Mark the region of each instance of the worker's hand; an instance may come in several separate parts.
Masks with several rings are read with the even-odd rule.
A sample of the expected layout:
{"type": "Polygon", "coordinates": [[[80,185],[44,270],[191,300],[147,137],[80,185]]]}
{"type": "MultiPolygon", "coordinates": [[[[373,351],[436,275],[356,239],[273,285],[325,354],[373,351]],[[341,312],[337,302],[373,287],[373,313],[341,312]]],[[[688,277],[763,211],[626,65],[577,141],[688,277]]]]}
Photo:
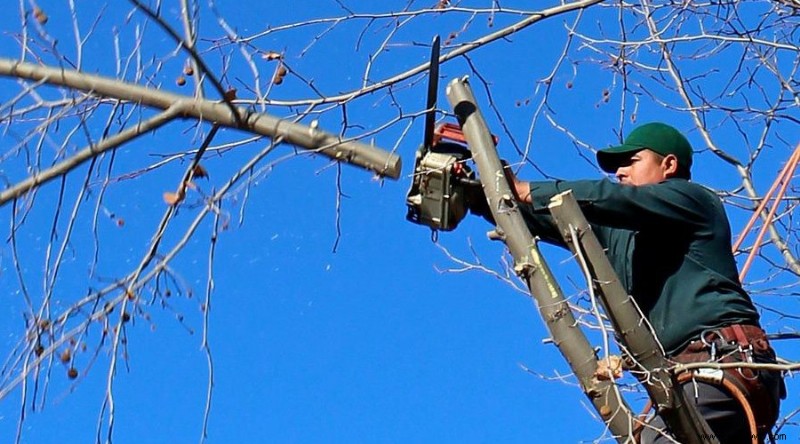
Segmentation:
{"type": "Polygon", "coordinates": [[[528,182],[520,181],[513,172],[512,168],[504,159],[502,162],[504,169],[504,173],[517,200],[521,202],[532,203],[530,185],[528,182]]]}
{"type": "Polygon", "coordinates": [[[467,207],[471,213],[475,214],[482,217],[490,223],[495,224],[495,221],[492,214],[485,194],[479,181],[478,183],[468,183],[465,187],[465,199],[467,207]]]}
{"type": "Polygon", "coordinates": [[[597,379],[602,381],[614,379],[618,379],[622,377],[622,359],[618,356],[609,356],[598,361],[598,366],[595,371],[594,375],[597,379]]]}

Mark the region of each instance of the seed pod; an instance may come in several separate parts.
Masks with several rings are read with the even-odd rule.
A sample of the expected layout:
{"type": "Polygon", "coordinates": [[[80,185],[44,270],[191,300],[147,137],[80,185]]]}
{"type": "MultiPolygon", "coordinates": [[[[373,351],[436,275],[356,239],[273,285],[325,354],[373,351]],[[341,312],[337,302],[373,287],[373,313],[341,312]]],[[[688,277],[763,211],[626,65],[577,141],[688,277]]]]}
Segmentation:
{"type": "Polygon", "coordinates": [[[66,349],[61,353],[60,357],[60,361],[63,363],[68,363],[71,359],[71,353],[70,349],[66,349]]]}
{"type": "Polygon", "coordinates": [[[33,15],[37,22],[42,25],[46,24],[48,20],[48,16],[47,15],[42,9],[38,7],[34,7],[33,11],[33,15]]]}
{"type": "Polygon", "coordinates": [[[75,379],[78,377],[78,371],[75,367],[71,367],[68,371],[67,374],[69,378],[74,380],[75,379]]]}
{"type": "Polygon", "coordinates": [[[280,59],[282,57],[280,53],[274,51],[270,51],[265,54],[262,55],[262,58],[269,61],[276,60],[280,59]]]}
{"type": "Polygon", "coordinates": [[[287,70],[285,66],[284,65],[280,65],[277,69],[276,74],[277,75],[282,77],[286,75],[287,74],[287,70]]]}
{"type": "Polygon", "coordinates": [[[198,164],[194,167],[193,172],[193,176],[197,178],[208,178],[208,172],[202,165],[198,164]]]}
{"type": "Polygon", "coordinates": [[[121,319],[124,324],[130,320],[130,316],[126,311],[124,314],[123,312],[121,319]]]}
{"type": "Polygon", "coordinates": [[[179,86],[183,86],[186,84],[186,80],[184,76],[182,75],[176,79],[176,84],[179,86]]]}
{"type": "Polygon", "coordinates": [[[183,71],[186,76],[190,76],[194,75],[194,69],[192,65],[191,64],[187,64],[184,68],[184,70],[183,71]]]}
{"type": "Polygon", "coordinates": [[[171,192],[164,192],[163,195],[163,201],[169,205],[175,205],[179,203],[183,198],[180,194],[171,192]]]}

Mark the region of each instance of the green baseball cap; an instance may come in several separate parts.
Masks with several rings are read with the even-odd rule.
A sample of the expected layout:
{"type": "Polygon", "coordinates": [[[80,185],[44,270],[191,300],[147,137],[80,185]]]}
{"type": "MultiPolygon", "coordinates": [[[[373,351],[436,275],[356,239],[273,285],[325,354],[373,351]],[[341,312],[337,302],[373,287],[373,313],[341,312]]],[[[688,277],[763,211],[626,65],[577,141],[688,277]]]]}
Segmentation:
{"type": "Polygon", "coordinates": [[[599,166],[608,173],[614,173],[623,161],[627,161],[634,153],[644,149],[648,149],[664,156],[671,154],[676,155],[679,165],[689,170],[692,163],[692,148],[686,137],[673,127],[659,122],[652,122],[637,127],[629,133],[622,145],[611,147],[597,151],[597,158],[599,166]]]}

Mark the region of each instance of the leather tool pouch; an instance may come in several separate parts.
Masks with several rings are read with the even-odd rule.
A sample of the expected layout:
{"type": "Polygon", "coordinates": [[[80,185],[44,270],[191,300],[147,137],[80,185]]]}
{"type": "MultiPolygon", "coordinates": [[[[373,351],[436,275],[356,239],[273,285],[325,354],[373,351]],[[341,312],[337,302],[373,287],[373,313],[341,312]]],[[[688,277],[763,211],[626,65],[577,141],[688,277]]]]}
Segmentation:
{"type": "MultiPolygon", "coordinates": [[[[704,332],[698,340],[693,341],[671,359],[680,363],[714,362],[723,363],[741,362],[746,363],[776,363],[776,355],[771,347],[763,330],[755,326],[737,324],[704,332]]],[[[754,414],[760,435],[765,434],[774,425],[779,413],[779,399],[785,399],[785,386],[780,372],[747,368],[723,368],[723,378],[731,382],[744,393],[754,414]]]]}

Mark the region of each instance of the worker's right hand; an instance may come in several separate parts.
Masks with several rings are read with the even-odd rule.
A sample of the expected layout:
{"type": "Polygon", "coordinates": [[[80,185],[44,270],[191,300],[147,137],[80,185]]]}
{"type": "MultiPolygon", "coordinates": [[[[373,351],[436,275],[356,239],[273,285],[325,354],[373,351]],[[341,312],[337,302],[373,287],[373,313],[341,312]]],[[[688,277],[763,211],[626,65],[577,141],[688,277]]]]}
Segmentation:
{"type": "Polygon", "coordinates": [[[521,202],[532,203],[530,185],[528,182],[521,181],[517,178],[508,162],[504,160],[501,161],[506,178],[516,199],[521,202]]]}

